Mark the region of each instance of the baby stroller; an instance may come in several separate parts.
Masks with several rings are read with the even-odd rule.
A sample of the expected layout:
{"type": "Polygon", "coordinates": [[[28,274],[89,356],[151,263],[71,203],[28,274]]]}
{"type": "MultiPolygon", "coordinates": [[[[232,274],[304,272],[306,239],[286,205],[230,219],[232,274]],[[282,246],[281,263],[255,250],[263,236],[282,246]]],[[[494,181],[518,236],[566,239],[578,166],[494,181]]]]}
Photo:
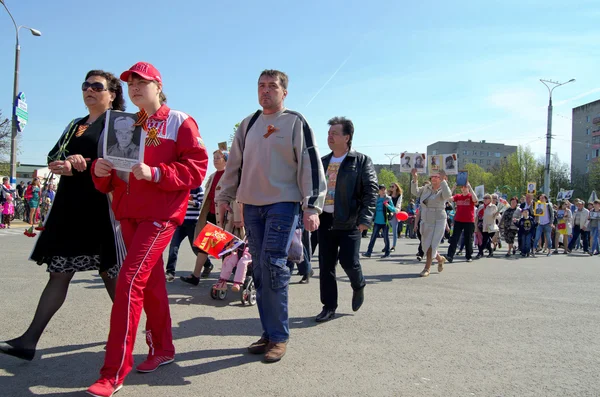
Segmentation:
{"type": "MultiPolygon", "coordinates": [[[[247,304],[251,306],[256,305],[256,291],[252,275],[252,262],[248,263],[247,273],[244,282],[240,291],[240,300],[243,305],[247,304]]],[[[214,285],[211,288],[210,295],[212,299],[225,300],[228,294],[228,290],[217,290],[214,285]]],[[[228,284],[233,283],[230,277],[228,284]]],[[[235,274],[235,267],[233,272],[235,274]]]]}
{"type": "Polygon", "coordinates": [[[229,284],[233,284],[235,288],[239,289],[241,305],[248,305],[252,306],[256,304],[256,290],[252,275],[252,261],[245,242],[224,259],[222,272],[219,281],[211,287],[210,294],[212,299],[216,299],[223,300],[227,297],[229,284]],[[245,273],[243,268],[238,269],[238,266],[242,266],[246,268],[245,273]],[[241,272],[238,274],[238,270],[241,272]]]}

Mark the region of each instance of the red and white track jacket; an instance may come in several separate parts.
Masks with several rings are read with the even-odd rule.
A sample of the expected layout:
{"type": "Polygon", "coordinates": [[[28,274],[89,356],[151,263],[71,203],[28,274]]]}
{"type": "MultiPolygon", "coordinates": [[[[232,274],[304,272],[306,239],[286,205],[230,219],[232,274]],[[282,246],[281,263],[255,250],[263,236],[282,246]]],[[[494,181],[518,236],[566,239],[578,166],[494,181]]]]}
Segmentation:
{"type": "MultiPolygon", "coordinates": [[[[171,221],[178,225],[183,222],[188,204],[189,191],[202,185],[208,167],[208,154],[202,140],[195,120],[183,112],[172,110],[164,103],[156,113],[148,118],[148,131],[153,127],[157,129],[158,145],[146,145],[144,149],[144,163],[153,168],[153,181],[137,180],[130,172],[129,183],[118,177],[116,171],[112,170],[111,175],[106,177],[96,177],[94,171],[95,161],[92,166],[92,174],[95,187],[103,193],[113,192],[112,207],[117,220],[125,219],[171,221]]],[[[147,136],[147,131],[142,131],[142,143],[147,136]]]]}

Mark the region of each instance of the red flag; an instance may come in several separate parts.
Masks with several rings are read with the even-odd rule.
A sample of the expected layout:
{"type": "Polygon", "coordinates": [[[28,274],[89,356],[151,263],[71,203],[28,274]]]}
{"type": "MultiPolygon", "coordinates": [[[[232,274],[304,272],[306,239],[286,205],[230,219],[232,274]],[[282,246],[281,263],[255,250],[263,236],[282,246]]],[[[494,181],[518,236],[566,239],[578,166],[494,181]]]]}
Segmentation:
{"type": "Polygon", "coordinates": [[[232,234],[213,224],[208,222],[198,235],[193,245],[204,251],[208,254],[218,258],[236,248],[243,242],[232,234]]]}

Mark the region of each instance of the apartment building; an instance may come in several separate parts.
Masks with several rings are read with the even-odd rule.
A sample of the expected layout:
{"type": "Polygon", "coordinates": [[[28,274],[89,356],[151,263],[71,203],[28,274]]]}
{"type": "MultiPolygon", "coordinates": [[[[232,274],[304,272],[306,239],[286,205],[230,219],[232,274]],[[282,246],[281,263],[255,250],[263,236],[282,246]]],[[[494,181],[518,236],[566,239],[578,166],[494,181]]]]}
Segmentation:
{"type": "Polygon", "coordinates": [[[457,153],[458,157],[458,164],[460,169],[470,162],[478,165],[485,170],[489,170],[496,165],[499,165],[502,160],[507,158],[511,154],[517,152],[517,146],[514,146],[497,143],[486,142],[485,140],[477,141],[468,140],[464,141],[453,142],[439,141],[428,146],[427,151],[427,155],[457,153]]]}
{"type": "Polygon", "coordinates": [[[596,161],[600,158],[600,100],[597,100],[572,109],[572,136],[571,159],[571,180],[575,180],[578,175],[584,175],[588,173],[591,162],[596,161]]]}

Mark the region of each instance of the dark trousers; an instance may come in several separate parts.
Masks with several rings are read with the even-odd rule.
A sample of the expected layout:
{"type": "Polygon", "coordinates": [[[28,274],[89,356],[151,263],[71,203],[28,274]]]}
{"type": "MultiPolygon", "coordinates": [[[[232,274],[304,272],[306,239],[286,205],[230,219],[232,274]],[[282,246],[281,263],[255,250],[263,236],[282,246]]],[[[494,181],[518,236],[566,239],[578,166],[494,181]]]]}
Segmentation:
{"type": "Polygon", "coordinates": [[[420,231],[420,227],[418,227],[415,233],[416,238],[418,238],[419,242],[417,256],[422,258],[423,256],[424,258],[425,254],[422,248],[422,244],[421,241],[422,237],[420,231]]]}
{"type": "Polygon", "coordinates": [[[335,230],[331,229],[333,222],[333,215],[328,213],[324,213],[320,215],[319,238],[320,293],[321,301],[325,309],[335,310],[338,305],[338,294],[336,276],[336,266],[338,259],[349,280],[353,290],[359,290],[365,286],[365,281],[359,259],[359,254],[361,239],[361,233],[358,229],[348,230],[335,230]]]}
{"type": "Polygon", "coordinates": [[[453,233],[450,239],[450,243],[447,256],[452,259],[453,259],[458,245],[460,240],[461,233],[464,233],[464,244],[466,251],[466,259],[472,259],[473,250],[474,222],[463,222],[455,221],[453,233]]]}
{"type": "Polygon", "coordinates": [[[310,239],[311,255],[314,255],[314,253],[318,245],[318,230],[315,231],[311,233],[310,234],[310,239]]]}
{"type": "MultiPolygon", "coordinates": [[[[199,251],[196,247],[193,246],[195,228],[196,226],[196,221],[185,220],[181,225],[177,227],[173,235],[169,248],[168,260],[165,272],[174,274],[180,246],[183,240],[187,237],[191,247],[195,254],[197,255],[199,251]]],[[[207,266],[210,262],[210,259],[207,260],[207,266]]]]}
{"type": "Polygon", "coordinates": [[[493,252],[491,244],[492,238],[494,234],[495,233],[483,232],[482,233],[482,244],[478,246],[479,250],[479,255],[483,255],[485,249],[487,249],[491,255],[493,252]]]}
{"type": "Polygon", "coordinates": [[[29,223],[30,215],[30,208],[29,204],[27,200],[23,200],[24,204],[24,208],[25,208],[24,212],[24,216],[23,218],[24,222],[29,223]]]}
{"type": "Polygon", "coordinates": [[[372,253],[375,241],[379,235],[380,231],[382,232],[385,246],[384,248],[384,252],[386,255],[390,253],[389,229],[389,227],[387,224],[374,224],[372,233],[370,241],[368,246],[367,253],[369,255],[372,253]]]}
{"type": "Polygon", "coordinates": [[[573,225],[573,235],[570,243],[569,244],[569,250],[573,249],[576,243],[578,238],[581,237],[581,244],[582,242],[584,252],[589,252],[589,231],[585,230],[582,230],[580,226],[579,225],[575,225],[574,227],[573,225]]]}

